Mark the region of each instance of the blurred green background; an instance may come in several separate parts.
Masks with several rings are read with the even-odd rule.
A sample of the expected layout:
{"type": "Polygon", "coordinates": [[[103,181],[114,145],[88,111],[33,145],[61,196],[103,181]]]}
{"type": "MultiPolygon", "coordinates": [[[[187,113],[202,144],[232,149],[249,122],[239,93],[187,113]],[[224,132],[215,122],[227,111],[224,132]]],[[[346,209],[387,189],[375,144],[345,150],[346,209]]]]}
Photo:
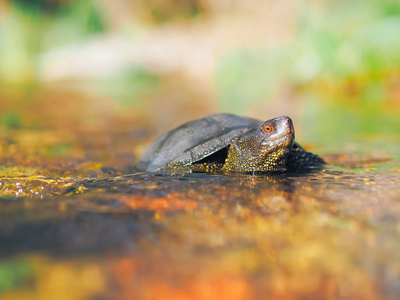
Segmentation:
{"type": "Polygon", "coordinates": [[[265,119],[280,115],[289,115],[295,120],[298,138],[309,143],[339,145],[343,142],[364,140],[375,141],[398,140],[400,130],[400,2],[396,0],[314,1],[244,1],[178,0],[174,1],[152,0],[113,1],[97,0],[0,0],[0,124],[1,128],[52,127],[55,123],[45,117],[48,122],[35,120],[32,116],[36,110],[39,116],[44,106],[59,110],[76,98],[82,124],[98,124],[114,118],[126,126],[146,127],[158,132],[182,122],[214,112],[229,112],[265,119]],[[86,111],[78,103],[85,103],[86,111]]]}

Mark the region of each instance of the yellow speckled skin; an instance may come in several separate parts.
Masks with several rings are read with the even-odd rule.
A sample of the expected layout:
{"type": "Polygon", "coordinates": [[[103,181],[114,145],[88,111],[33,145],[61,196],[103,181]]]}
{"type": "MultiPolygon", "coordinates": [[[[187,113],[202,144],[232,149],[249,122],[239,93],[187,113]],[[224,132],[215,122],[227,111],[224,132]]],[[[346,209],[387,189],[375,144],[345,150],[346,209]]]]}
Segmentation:
{"type": "Polygon", "coordinates": [[[235,144],[238,141],[234,141],[233,146],[230,147],[227,158],[222,170],[226,172],[243,172],[247,173],[252,172],[261,172],[284,171],[287,169],[286,162],[286,158],[289,153],[289,148],[285,147],[279,148],[279,144],[275,151],[271,151],[269,152],[267,148],[259,150],[254,148],[256,144],[249,141],[247,142],[235,144]],[[257,155],[253,156],[250,154],[256,152],[257,155]]]}

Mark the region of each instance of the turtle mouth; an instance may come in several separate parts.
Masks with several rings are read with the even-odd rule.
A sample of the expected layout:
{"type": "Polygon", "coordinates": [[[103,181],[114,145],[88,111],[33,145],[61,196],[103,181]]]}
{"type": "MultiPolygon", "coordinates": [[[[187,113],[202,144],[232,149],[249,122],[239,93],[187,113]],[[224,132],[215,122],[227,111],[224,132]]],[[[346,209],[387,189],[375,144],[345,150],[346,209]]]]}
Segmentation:
{"type": "Polygon", "coordinates": [[[264,139],[261,144],[263,146],[279,145],[281,147],[288,147],[292,145],[294,140],[294,133],[290,131],[282,135],[278,136],[272,139],[264,139]]]}
{"type": "Polygon", "coordinates": [[[290,132],[287,133],[283,136],[277,139],[280,140],[283,142],[283,146],[286,147],[292,146],[294,141],[294,133],[290,131],[290,132]]]}

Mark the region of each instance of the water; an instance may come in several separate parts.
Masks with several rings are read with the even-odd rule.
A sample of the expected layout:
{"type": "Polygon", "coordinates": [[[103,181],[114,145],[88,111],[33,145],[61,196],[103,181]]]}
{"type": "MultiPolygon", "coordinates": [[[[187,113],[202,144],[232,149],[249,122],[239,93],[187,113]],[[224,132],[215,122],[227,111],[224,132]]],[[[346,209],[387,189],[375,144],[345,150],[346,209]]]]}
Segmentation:
{"type": "Polygon", "coordinates": [[[0,204],[0,242],[1,272],[11,278],[10,284],[0,286],[0,291],[6,296],[32,294],[45,299],[53,285],[58,286],[57,292],[70,298],[133,299],[179,299],[258,299],[287,297],[328,298],[398,298],[400,291],[397,283],[400,278],[400,170],[382,165],[377,169],[350,170],[331,166],[322,171],[306,175],[277,176],[247,175],[217,175],[178,173],[141,173],[98,179],[66,178],[54,179],[38,176],[3,179],[0,204]],[[11,271],[20,268],[20,272],[11,271]]]}

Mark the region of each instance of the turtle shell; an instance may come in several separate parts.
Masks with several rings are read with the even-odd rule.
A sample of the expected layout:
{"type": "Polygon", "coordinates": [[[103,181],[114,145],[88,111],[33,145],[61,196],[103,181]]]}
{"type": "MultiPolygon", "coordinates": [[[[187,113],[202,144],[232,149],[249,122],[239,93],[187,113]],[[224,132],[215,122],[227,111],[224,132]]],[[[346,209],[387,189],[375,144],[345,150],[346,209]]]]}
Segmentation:
{"type": "Polygon", "coordinates": [[[145,171],[153,171],[177,168],[189,166],[193,163],[211,155],[216,152],[227,147],[233,139],[254,128],[258,127],[262,122],[258,120],[250,118],[237,116],[232,114],[213,114],[197,120],[191,121],[182,125],[177,128],[161,134],[153,143],[148,146],[141,158],[141,160],[137,167],[138,170],[145,171]]]}

